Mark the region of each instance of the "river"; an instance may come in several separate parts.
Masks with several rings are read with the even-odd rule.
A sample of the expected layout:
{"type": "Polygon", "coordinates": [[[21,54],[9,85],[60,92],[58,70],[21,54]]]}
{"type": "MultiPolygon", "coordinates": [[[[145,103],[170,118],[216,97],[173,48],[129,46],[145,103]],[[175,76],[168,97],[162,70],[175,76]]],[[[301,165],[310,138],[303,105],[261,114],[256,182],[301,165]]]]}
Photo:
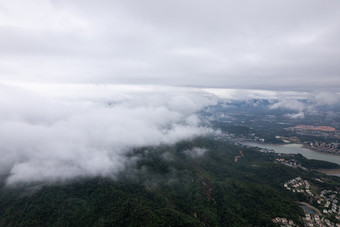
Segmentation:
{"type": "Polygon", "coordinates": [[[250,142],[243,142],[242,144],[248,145],[250,146],[276,150],[275,151],[276,153],[295,154],[299,153],[303,155],[305,157],[309,159],[313,159],[326,161],[338,164],[340,165],[340,156],[327,153],[318,152],[305,148],[304,148],[302,144],[293,144],[273,145],[260,143],[250,142]]]}

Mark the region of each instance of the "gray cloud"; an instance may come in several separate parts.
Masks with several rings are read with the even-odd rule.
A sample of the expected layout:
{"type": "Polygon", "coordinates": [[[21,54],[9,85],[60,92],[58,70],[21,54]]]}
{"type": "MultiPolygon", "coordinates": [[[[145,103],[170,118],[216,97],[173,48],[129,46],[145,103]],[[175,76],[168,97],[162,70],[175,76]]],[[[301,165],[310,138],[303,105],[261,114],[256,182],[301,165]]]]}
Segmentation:
{"type": "MultiPolygon", "coordinates": [[[[215,100],[211,95],[188,89],[164,88],[159,91],[155,88],[148,92],[148,88],[139,88],[133,87],[129,90],[127,85],[123,89],[118,86],[111,87],[95,86],[76,88],[89,96],[87,97],[81,93],[72,99],[67,99],[69,95],[57,90],[49,94],[45,93],[43,88],[38,92],[34,93],[20,88],[0,85],[0,108],[7,111],[0,111],[0,156],[0,174],[8,174],[7,183],[11,184],[23,182],[60,181],[85,176],[113,176],[135,162],[135,157],[127,158],[126,154],[132,148],[141,146],[167,144],[174,143],[180,140],[208,134],[213,132],[211,129],[201,126],[199,119],[195,116],[195,112],[207,105],[214,104],[215,100]],[[104,100],[101,96],[108,93],[112,94],[104,100]],[[101,94],[95,94],[95,90],[102,90],[101,94]]],[[[74,89],[73,93],[77,94],[74,89]]]]}
{"type": "Polygon", "coordinates": [[[302,111],[306,109],[306,105],[298,100],[290,99],[289,100],[285,99],[286,100],[281,100],[278,102],[274,104],[269,108],[274,109],[279,109],[277,108],[293,110],[301,112],[302,111]]]}
{"type": "Polygon", "coordinates": [[[339,66],[340,54],[340,2],[335,0],[324,2],[311,0],[275,2],[267,0],[253,1],[217,1],[213,3],[202,0],[178,1],[105,1],[68,1],[42,0],[24,1],[15,0],[2,2],[0,6],[0,49],[0,71],[2,80],[21,82],[26,81],[45,82],[154,84],[187,86],[301,90],[338,90],[340,86],[339,66]]]}
{"type": "Polygon", "coordinates": [[[317,105],[333,105],[338,103],[339,105],[340,101],[340,96],[337,94],[336,94],[329,92],[318,92],[320,93],[316,93],[314,97],[314,100],[317,105]]]}
{"type": "Polygon", "coordinates": [[[335,93],[328,92],[308,93],[305,92],[300,94],[295,92],[295,97],[293,96],[288,97],[283,95],[282,94],[278,96],[277,101],[270,106],[270,109],[284,109],[298,112],[296,113],[290,113],[285,115],[286,117],[293,118],[304,118],[306,113],[310,113],[315,111],[318,107],[322,106],[326,106],[335,105],[340,103],[340,98],[339,94],[335,93]],[[301,100],[300,99],[304,99],[304,102],[301,100]]]}
{"type": "Polygon", "coordinates": [[[294,99],[286,99],[284,98],[282,99],[270,106],[270,109],[285,109],[293,111],[295,111],[298,113],[289,113],[285,114],[286,117],[295,119],[298,118],[304,118],[305,114],[305,111],[307,111],[311,109],[312,107],[307,104],[301,102],[301,101],[294,99]]]}

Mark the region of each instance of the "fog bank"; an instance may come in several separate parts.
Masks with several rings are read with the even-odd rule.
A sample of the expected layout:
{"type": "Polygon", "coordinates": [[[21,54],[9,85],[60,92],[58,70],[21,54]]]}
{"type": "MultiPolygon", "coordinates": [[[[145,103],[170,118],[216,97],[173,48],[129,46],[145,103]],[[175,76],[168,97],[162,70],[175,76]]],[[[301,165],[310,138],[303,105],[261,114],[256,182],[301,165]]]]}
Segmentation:
{"type": "Polygon", "coordinates": [[[174,143],[178,141],[212,133],[212,129],[202,126],[200,119],[194,113],[207,105],[214,104],[216,100],[212,95],[191,89],[170,88],[155,88],[124,86],[64,86],[62,90],[41,87],[34,92],[17,87],[0,85],[0,151],[0,170],[2,174],[8,174],[7,183],[12,184],[26,182],[51,182],[62,181],[80,177],[108,176],[113,177],[136,161],[135,157],[127,158],[126,154],[131,148],[174,143]]]}

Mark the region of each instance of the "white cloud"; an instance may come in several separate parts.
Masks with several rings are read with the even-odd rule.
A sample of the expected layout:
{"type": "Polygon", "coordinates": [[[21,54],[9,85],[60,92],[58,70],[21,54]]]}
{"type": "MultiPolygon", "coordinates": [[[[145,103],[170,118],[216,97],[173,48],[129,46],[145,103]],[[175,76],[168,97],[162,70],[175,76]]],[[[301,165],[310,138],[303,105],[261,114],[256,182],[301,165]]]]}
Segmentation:
{"type": "Polygon", "coordinates": [[[300,112],[306,109],[306,108],[305,104],[297,100],[293,99],[288,99],[290,100],[284,99],[278,102],[273,104],[270,108],[273,109],[285,109],[298,111],[300,112]]]}
{"type": "Polygon", "coordinates": [[[308,93],[304,92],[294,98],[295,97],[289,96],[280,96],[277,102],[271,105],[269,109],[283,109],[295,111],[298,113],[291,113],[284,115],[287,117],[296,119],[297,118],[304,118],[306,113],[316,112],[315,111],[318,106],[327,105],[333,105],[339,103],[340,97],[337,93],[332,92],[328,92],[308,93]],[[302,97],[306,102],[299,101],[302,97]]]}
{"type": "Polygon", "coordinates": [[[320,92],[316,94],[315,94],[313,102],[314,100],[316,104],[317,105],[333,105],[337,103],[340,103],[340,95],[335,93],[327,92],[320,92]]]}
{"type": "Polygon", "coordinates": [[[305,116],[305,113],[310,112],[312,112],[314,108],[314,104],[310,103],[304,103],[298,100],[299,99],[286,98],[281,96],[279,100],[275,103],[270,106],[269,108],[272,109],[284,109],[294,111],[298,113],[288,113],[283,116],[290,118],[295,119],[301,118],[302,120],[305,116]]]}
{"type": "Polygon", "coordinates": [[[182,152],[185,152],[183,153],[193,158],[197,158],[203,156],[208,150],[205,148],[195,147],[190,150],[186,150],[182,152]]]}
{"type": "Polygon", "coordinates": [[[59,181],[84,176],[113,176],[133,162],[126,155],[130,148],[141,146],[172,143],[197,136],[212,133],[212,129],[201,126],[195,112],[207,105],[214,103],[214,97],[191,89],[167,88],[156,88],[149,92],[147,88],[136,89],[136,86],[125,90],[118,86],[117,91],[112,87],[89,86],[94,91],[100,88],[101,94],[91,93],[91,89],[82,90],[87,96],[78,95],[72,99],[67,98],[62,95],[62,91],[44,95],[43,89],[35,93],[15,87],[0,85],[0,110],[0,135],[1,139],[0,146],[0,170],[2,174],[10,174],[7,180],[9,184],[21,182],[59,181]],[[105,99],[100,95],[111,93],[105,99]]]}
{"type": "Polygon", "coordinates": [[[305,116],[304,112],[298,112],[300,113],[285,114],[286,117],[294,119],[300,118],[304,118],[305,116]]]}

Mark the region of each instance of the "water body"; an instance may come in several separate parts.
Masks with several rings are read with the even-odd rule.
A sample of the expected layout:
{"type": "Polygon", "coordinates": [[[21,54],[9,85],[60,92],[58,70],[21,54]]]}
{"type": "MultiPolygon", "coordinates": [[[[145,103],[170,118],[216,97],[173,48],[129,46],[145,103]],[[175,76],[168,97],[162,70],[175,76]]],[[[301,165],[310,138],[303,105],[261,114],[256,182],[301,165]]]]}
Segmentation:
{"type": "Polygon", "coordinates": [[[318,214],[316,211],[305,205],[302,205],[301,203],[300,207],[304,209],[303,210],[307,213],[314,215],[318,214]]]}
{"type": "Polygon", "coordinates": [[[318,152],[305,148],[304,148],[302,144],[293,144],[273,145],[266,144],[251,142],[244,142],[243,144],[255,147],[257,147],[276,150],[275,151],[276,153],[295,154],[301,153],[300,154],[309,159],[313,159],[326,161],[338,164],[340,165],[340,156],[327,153],[318,152]]]}

